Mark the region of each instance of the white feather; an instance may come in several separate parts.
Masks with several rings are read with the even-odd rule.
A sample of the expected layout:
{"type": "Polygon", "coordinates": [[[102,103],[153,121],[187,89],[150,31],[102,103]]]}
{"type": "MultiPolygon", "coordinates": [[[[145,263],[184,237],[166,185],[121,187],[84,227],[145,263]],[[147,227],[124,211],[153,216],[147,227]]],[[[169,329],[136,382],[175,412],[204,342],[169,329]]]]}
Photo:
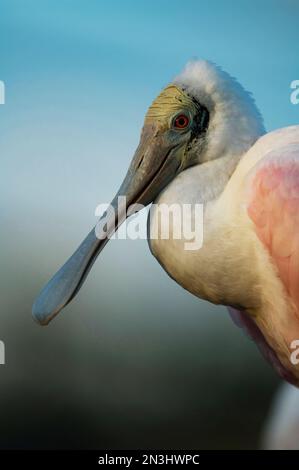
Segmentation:
{"type": "Polygon", "coordinates": [[[204,161],[214,159],[229,154],[233,156],[240,156],[246,152],[265,131],[262,117],[250,93],[245,90],[236,80],[218,66],[210,62],[203,60],[197,60],[188,63],[182,72],[174,79],[174,83],[183,88],[201,104],[207,108],[210,114],[209,129],[207,135],[208,142],[204,159],[204,161]]]}

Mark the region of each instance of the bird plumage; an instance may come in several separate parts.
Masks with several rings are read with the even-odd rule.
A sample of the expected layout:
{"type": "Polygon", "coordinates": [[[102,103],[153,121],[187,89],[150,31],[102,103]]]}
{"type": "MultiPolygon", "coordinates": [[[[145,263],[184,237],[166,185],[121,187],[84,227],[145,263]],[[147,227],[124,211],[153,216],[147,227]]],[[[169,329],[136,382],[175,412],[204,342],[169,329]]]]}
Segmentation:
{"type": "MultiPolygon", "coordinates": [[[[118,195],[125,196],[127,200],[126,210],[131,204],[148,204],[155,201],[149,222],[149,242],[151,251],[171,277],[193,294],[214,303],[230,306],[233,319],[247,331],[280,374],[286,379],[299,385],[299,366],[290,361],[292,339],[299,339],[299,243],[299,125],[266,134],[261,116],[250,94],[234,79],[216,65],[206,61],[192,61],[154,101],[146,115],[140,142],[125,179],[111,205],[116,208],[118,195]],[[159,208],[165,204],[169,206],[187,204],[194,209],[189,218],[195,220],[194,206],[203,204],[203,246],[196,250],[185,250],[186,237],[172,237],[177,219],[172,219],[169,239],[151,237],[153,233],[159,233],[159,208]]],[[[34,305],[33,314],[41,324],[47,324],[77,293],[94,261],[115,229],[123,219],[124,209],[120,216],[102,217],[99,232],[91,231],[73,255],[43,289],[34,305]]]]}
{"type": "MultiPolygon", "coordinates": [[[[299,379],[299,368],[290,362],[292,340],[299,338],[299,325],[298,310],[294,305],[298,289],[298,281],[297,236],[299,229],[296,224],[299,212],[299,201],[296,197],[297,191],[299,196],[299,126],[293,126],[264,135],[242,156],[233,170],[220,158],[187,170],[177,177],[162,193],[156,201],[158,213],[159,204],[172,204],[177,201],[194,205],[200,202],[204,203],[204,240],[201,250],[189,251],[184,250],[185,239],[173,239],[167,240],[155,239],[150,241],[152,252],[170,275],[185,288],[197,296],[218,304],[233,306],[239,309],[239,320],[244,327],[259,344],[264,353],[284,378],[297,383],[299,379]],[[263,238],[263,229],[273,240],[277,236],[281,245],[277,247],[283,251],[279,254],[268,249],[267,244],[263,238]],[[278,181],[272,180],[273,163],[280,154],[278,181]],[[264,339],[254,333],[252,322],[259,330],[264,339]],[[282,253],[289,264],[289,269],[279,257],[282,253]],[[277,268],[277,262],[283,265],[284,270],[277,268]],[[263,182],[268,186],[265,194],[263,182]],[[248,315],[248,324],[244,319],[244,315],[248,315]],[[294,259],[288,259],[291,251],[294,259]],[[291,218],[295,211],[296,219],[291,218]],[[288,276],[287,283],[284,276],[288,276]],[[265,171],[270,181],[265,176],[265,171]]],[[[154,211],[152,221],[153,226],[159,223],[154,211]]]]}

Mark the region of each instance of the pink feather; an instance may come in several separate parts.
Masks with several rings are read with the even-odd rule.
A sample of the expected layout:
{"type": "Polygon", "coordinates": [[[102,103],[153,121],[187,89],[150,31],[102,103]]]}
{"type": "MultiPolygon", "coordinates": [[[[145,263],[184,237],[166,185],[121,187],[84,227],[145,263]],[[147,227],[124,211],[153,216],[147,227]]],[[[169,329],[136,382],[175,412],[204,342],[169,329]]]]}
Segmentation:
{"type": "Polygon", "coordinates": [[[299,311],[299,144],[291,144],[267,155],[258,166],[251,180],[251,190],[248,208],[248,213],[255,225],[256,233],[269,252],[287,292],[297,307],[297,316],[299,311]]]}

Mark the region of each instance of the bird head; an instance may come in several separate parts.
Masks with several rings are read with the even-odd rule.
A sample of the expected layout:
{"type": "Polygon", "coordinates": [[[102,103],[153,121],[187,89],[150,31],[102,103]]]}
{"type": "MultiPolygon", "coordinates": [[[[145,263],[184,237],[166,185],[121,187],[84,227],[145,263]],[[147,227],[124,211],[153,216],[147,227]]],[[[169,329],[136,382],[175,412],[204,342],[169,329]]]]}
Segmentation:
{"type": "Polygon", "coordinates": [[[77,293],[94,261],[109,239],[126,217],[152,202],[167,185],[181,172],[191,166],[219,157],[229,148],[233,155],[241,152],[250,147],[261,131],[258,112],[252,101],[241,87],[227,74],[214,65],[204,61],[200,61],[189,65],[182,74],[178,77],[159,94],[147,111],[139,143],[123,182],[108,211],[100,219],[95,230],[91,231],[76,251],[42,290],[35,302],[33,308],[33,316],[40,324],[47,324],[77,293]],[[232,145],[230,139],[233,129],[235,133],[235,138],[232,145]],[[120,195],[125,203],[119,208],[120,195]],[[247,109],[243,102],[247,100],[247,109]]]}
{"type": "Polygon", "coordinates": [[[195,147],[204,146],[205,136],[209,121],[209,114],[207,109],[199,103],[182,88],[174,84],[169,84],[157,97],[149,108],[146,114],[141,134],[140,141],[125,178],[116,197],[123,196],[127,198],[127,205],[138,204],[146,205],[152,202],[165,186],[181,171],[198,162],[198,156],[195,147]]]}

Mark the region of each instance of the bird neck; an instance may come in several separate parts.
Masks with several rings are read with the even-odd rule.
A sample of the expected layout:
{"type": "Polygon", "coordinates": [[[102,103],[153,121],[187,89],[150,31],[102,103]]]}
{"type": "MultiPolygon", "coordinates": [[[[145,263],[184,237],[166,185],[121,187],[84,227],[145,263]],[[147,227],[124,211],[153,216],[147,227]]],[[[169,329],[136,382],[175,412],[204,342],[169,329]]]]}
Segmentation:
{"type": "Polygon", "coordinates": [[[204,203],[218,198],[225,188],[236,168],[242,156],[241,156],[227,154],[214,160],[207,161],[189,169],[191,177],[191,172],[200,193],[200,202],[204,203]]]}

